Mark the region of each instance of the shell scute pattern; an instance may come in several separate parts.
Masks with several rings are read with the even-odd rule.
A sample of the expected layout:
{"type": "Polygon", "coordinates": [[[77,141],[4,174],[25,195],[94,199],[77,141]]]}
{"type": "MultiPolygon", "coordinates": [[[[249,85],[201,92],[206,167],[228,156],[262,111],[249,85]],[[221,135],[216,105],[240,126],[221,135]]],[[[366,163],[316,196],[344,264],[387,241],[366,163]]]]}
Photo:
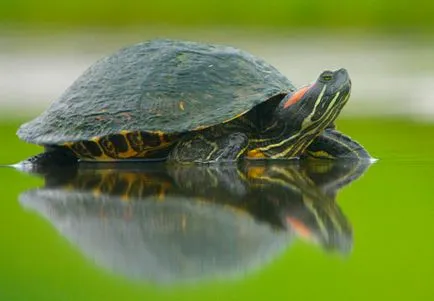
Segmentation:
{"type": "Polygon", "coordinates": [[[122,131],[152,133],[159,131],[168,135],[175,135],[219,124],[252,108],[256,105],[276,95],[289,92],[293,87],[289,80],[268,63],[245,52],[231,47],[170,40],[154,40],[128,47],[98,61],[86,71],[42,114],[19,129],[18,136],[25,141],[42,145],[71,144],[89,140],[95,137],[103,137],[121,133],[122,131]]]}
{"type": "Polygon", "coordinates": [[[169,150],[170,146],[176,141],[177,137],[168,135],[161,132],[147,133],[149,132],[138,132],[122,131],[121,133],[100,137],[93,137],[93,139],[63,144],[63,146],[70,149],[80,158],[86,160],[108,161],[122,159],[141,159],[149,157],[150,153],[157,155],[159,151],[169,150]]]}

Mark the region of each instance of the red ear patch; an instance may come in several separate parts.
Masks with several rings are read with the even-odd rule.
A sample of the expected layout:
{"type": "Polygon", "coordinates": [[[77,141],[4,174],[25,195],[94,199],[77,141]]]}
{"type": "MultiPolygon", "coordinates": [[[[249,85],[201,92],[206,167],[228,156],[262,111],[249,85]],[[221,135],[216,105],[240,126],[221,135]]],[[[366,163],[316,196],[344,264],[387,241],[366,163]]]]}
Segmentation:
{"type": "Polygon", "coordinates": [[[298,90],[285,102],[284,107],[285,108],[286,108],[299,101],[305,94],[309,89],[312,86],[307,86],[302,88],[301,88],[298,90]]]}

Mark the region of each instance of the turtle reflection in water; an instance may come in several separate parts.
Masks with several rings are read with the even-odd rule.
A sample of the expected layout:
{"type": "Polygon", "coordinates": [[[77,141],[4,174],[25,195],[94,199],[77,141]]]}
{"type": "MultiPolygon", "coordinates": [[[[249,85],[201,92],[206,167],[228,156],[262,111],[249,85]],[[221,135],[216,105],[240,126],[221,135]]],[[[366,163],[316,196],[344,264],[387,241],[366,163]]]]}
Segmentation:
{"type": "Polygon", "coordinates": [[[352,249],[352,228],[336,204],[335,195],[338,189],[359,177],[366,170],[366,165],[345,164],[329,161],[302,165],[283,165],[199,166],[171,166],[156,164],[145,165],[133,164],[90,166],[84,164],[72,169],[44,170],[45,187],[25,192],[19,197],[23,206],[37,211],[51,221],[56,228],[85,254],[99,265],[129,278],[164,283],[195,282],[200,279],[236,276],[262,266],[283,252],[297,236],[319,244],[326,249],[346,253],[352,249]]]}

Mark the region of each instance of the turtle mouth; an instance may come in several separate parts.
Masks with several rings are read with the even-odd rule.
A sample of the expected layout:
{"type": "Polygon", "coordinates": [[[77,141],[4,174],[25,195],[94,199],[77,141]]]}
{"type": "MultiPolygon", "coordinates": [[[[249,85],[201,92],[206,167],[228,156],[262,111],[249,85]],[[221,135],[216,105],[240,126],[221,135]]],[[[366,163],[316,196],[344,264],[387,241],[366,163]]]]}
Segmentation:
{"type": "Polygon", "coordinates": [[[351,86],[351,80],[348,73],[346,69],[342,68],[340,69],[335,71],[334,74],[336,85],[339,88],[336,90],[343,90],[348,89],[348,91],[350,90],[351,86]]]}

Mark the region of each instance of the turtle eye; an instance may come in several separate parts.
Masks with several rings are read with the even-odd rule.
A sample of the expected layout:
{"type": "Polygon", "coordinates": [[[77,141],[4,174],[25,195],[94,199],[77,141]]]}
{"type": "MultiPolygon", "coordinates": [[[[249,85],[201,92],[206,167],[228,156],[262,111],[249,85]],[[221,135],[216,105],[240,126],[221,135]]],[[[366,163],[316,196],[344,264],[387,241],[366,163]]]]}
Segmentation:
{"type": "Polygon", "coordinates": [[[322,80],[327,82],[328,81],[332,80],[333,78],[333,74],[331,73],[326,73],[322,75],[321,78],[322,80]]]}

